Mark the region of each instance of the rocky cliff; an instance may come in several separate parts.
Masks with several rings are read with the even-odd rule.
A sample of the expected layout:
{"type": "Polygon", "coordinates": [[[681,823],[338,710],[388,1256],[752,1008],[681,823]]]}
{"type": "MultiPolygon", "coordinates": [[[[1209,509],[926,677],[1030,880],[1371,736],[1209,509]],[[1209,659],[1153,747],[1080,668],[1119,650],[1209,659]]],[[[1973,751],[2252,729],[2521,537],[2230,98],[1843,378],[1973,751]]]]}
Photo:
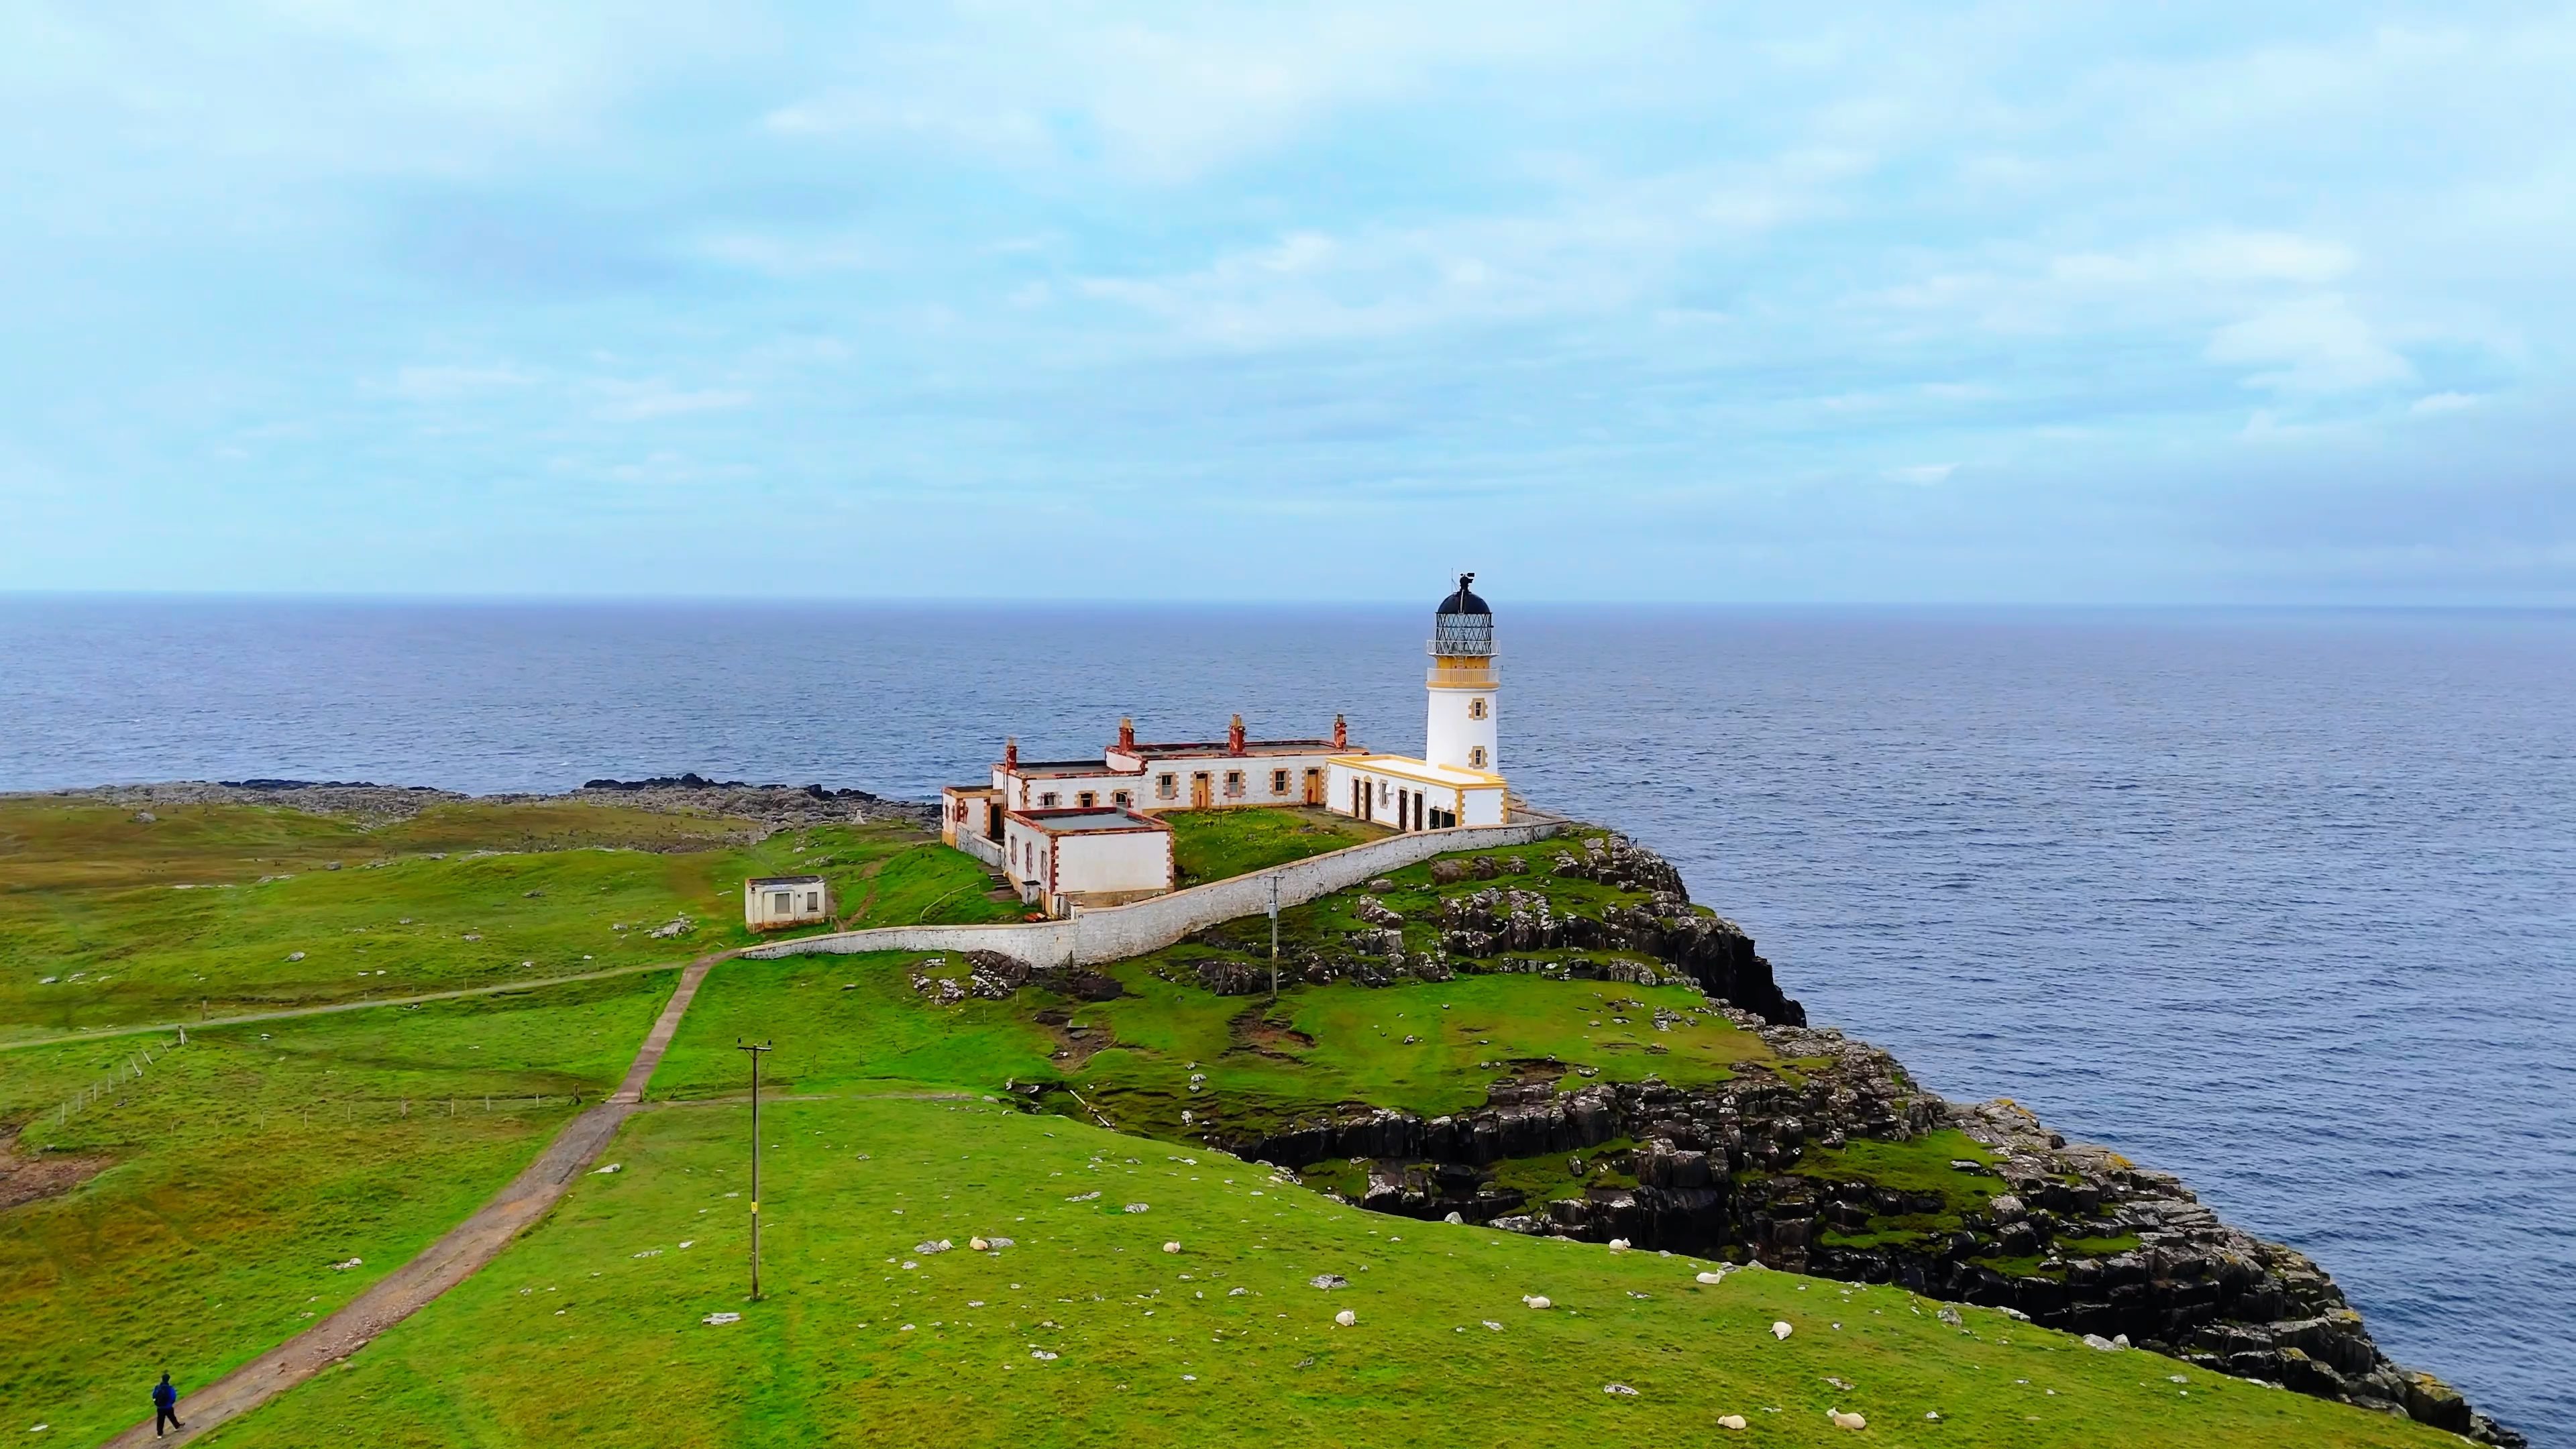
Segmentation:
{"type": "MultiPolygon", "coordinates": [[[[1544,896],[1503,884],[1442,902],[1438,948],[1406,950],[1400,920],[1378,922],[1336,950],[1313,950],[1293,968],[1305,980],[1441,979],[1466,957],[1478,967],[1699,986],[1715,1010],[1761,1035],[1775,1064],[1685,1092],[1657,1081],[1581,1084],[1526,1062],[1491,1088],[1483,1108],[1436,1118],[1367,1107],[1213,1144],[1290,1169],[1329,1169],[1347,1197],[1381,1212],[1486,1223],[1513,1231],[1736,1257],[1783,1269],[1908,1287],[1930,1296],[2009,1309],[2110,1351],[2155,1351],[2250,1379],[2416,1419],[2493,1445],[2521,1444],[2439,1380],[2390,1362],[2330,1277],[2307,1256],[2226,1225],[2173,1176],[2141,1168],[2105,1148],[2070,1143],[2010,1101],[1960,1106],[1919,1088],[1889,1054],[1830,1029],[1811,1029],[1741,930],[1690,907],[1676,871],[1654,854],[1614,836],[1557,857],[1556,870],[1650,893],[1652,902],[1588,917],[1555,911],[1544,896]],[[1536,1161],[1563,1187],[1541,1197],[1497,1180],[1508,1163],[1526,1181],[1536,1161]],[[1655,964],[1568,962],[1550,953],[1608,950],[1649,955],[1655,964]]],[[[1218,965],[1216,989],[1261,990],[1267,979],[1235,981],[1218,965]]]]}

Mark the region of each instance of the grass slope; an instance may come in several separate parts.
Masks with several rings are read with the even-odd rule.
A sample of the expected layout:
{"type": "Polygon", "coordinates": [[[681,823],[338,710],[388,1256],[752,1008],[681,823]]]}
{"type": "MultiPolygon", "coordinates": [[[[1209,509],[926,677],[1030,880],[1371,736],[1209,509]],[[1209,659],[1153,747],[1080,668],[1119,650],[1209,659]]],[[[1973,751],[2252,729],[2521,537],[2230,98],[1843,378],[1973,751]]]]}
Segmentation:
{"type": "MultiPolygon", "coordinates": [[[[1238,1123],[1271,1123],[1357,1101],[1439,1115],[1479,1104],[1510,1062],[1556,1058],[1568,1067],[1591,1066],[1600,1080],[1635,1080],[1651,1074],[1682,1084],[1722,1079],[1743,1063],[1769,1058],[1760,1039],[1708,1013],[1696,992],[1502,974],[1379,988],[1290,985],[1274,1007],[1261,997],[1227,997],[1158,976],[1154,957],[1107,967],[1130,994],[1094,1004],[1026,990],[1008,1000],[932,1005],[908,984],[925,958],[905,953],[728,961],[707,979],[651,1085],[657,1097],[709,1096],[743,1090],[738,1039],[774,1040],[767,1078],[796,1091],[921,1082],[995,1091],[1012,1082],[1062,1082],[1107,1105],[1121,1124],[1186,1136],[1179,1112],[1216,1113],[1238,1123]],[[1655,1032],[1654,1005],[1689,1012],[1692,1024],[1655,1032]],[[1079,1063],[1054,1055],[1065,1041],[1088,1047],[1110,1041],[1079,1063]]],[[[953,957],[930,972],[963,977],[966,965],[953,957]]]]}
{"type": "Polygon", "coordinates": [[[621,1173],[584,1178],[557,1212],[483,1272],[317,1380],[211,1437],[223,1449],[314,1445],[983,1445],[1708,1443],[1720,1413],[1745,1414],[1762,1444],[2400,1446],[2451,1442],[2416,1426],[2126,1353],[2105,1353],[1975,1308],[1954,1329],[1906,1293],[1754,1271],[1702,1288],[1691,1261],[1377,1217],[1277,1183],[1256,1166],[971,1102],[881,1099],[781,1102],[765,1107],[764,1302],[744,1302],[746,1110],[738,1105],[664,1109],[635,1119],[611,1150],[621,1173]],[[1866,1438],[1833,1429],[1830,1408],[1866,1414],[1866,1438]],[[975,1233],[1015,1240],[993,1255],[968,1250],[975,1233]],[[1350,1280],[1340,1292],[1307,1286],[1322,1272],[1350,1280]]]}
{"type": "Polygon", "coordinates": [[[41,1163],[112,1164],[69,1192],[9,1209],[0,1222],[0,1425],[51,1424],[50,1441],[89,1443],[149,1412],[145,1391],[159,1369],[199,1386],[331,1312],[466,1216],[528,1162],[572,1112],[570,1093],[602,1096],[621,1076],[677,975],[654,973],[533,992],[191,1032],[187,1045],[131,1039],[26,1049],[0,1059],[0,1123],[24,1124],[17,1150],[41,1163]],[[91,1104],[65,1114],[63,1105],[85,1086],[115,1082],[91,1104]],[[137,1077],[127,1068],[148,1048],[155,1058],[137,1077]]]}
{"type": "Polygon", "coordinates": [[[1017,904],[986,899],[991,880],[975,862],[898,823],[819,827],[760,838],[757,824],[588,804],[447,805],[380,826],[282,809],[236,805],[166,807],[152,823],[110,806],[0,800],[0,1041],[34,1039],[84,1027],[182,1020],[681,960],[753,939],[740,924],[740,884],[745,875],[813,871],[832,879],[847,926],[1015,919],[1017,904]],[[656,940],[647,933],[684,914],[698,923],[686,936],[656,940]]]}
{"type": "Polygon", "coordinates": [[[1239,807],[1168,813],[1160,817],[1171,826],[1178,884],[1185,887],[1236,876],[1392,834],[1385,828],[1349,819],[1318,807],[1239,807]]]}

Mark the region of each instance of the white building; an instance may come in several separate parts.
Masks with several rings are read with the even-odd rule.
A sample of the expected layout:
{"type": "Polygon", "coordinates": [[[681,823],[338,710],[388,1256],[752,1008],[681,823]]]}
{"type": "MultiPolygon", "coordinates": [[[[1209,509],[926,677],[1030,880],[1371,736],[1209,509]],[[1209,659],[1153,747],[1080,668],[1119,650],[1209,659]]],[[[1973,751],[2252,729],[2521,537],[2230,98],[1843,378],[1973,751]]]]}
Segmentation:
{"type": "MultiPolygon", "coordinates": [[[[1120,833],[1106,826],[1041,832],[1035,822],[1089,812],[1150,818],[1168,812],[1256,806],[1315,806],[1400,831],[1506,824],[1511,814],[1500,762],[1493,616],[1466,573],[1437,610],[1428,652],[1426,742],[1423,757],[1380,754],[1352,745],[1339,715],[1329,737],[1251,741],[1238,714],[1223,741],[1140,744],[1129,719],[1099,760],[1023,761],[1012,738],[986,784],[953,786],[942,791],[942,839],[1005,872],[1026,898],[1098,904],[1097,896],[1151,894],[1130,884],[1128,855],[1096,857],[1104,874],[1083,885],[1041,885],[1044,873],[1020,860],[1021,851],[1056,862],[1070,836],[1120,833]]],[[[1168,831],[1163,833],[1164,891],[1171,887],[1168,831]]],[[[1148,847],[1136,842],[1115,847],[1143,860],[1148,847]]]]}
{"type": "Polygon", "coordinates": [[[746,927],[757,932],[829,921],[833,907],[831,888],[821,874],[748,878],[744,886],[744,911],[746,927]]]}
{"type": "Polygon", "coordinates": [[[1172,830],[1168,824],[1130,810],[1109,807],[1006,811],[1002,844],[1004,872],[1025,901],[1059,917],[1076,907],[1115,905],[1167,892],[1175,877],[1172,830]]]}

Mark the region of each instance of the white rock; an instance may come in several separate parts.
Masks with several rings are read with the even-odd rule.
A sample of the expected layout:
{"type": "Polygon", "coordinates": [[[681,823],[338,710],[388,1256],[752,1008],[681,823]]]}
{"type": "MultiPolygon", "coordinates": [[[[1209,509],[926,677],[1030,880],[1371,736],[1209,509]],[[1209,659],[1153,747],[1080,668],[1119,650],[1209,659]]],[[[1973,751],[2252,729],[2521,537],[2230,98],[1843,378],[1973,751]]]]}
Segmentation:
{"type": "Polygon", "coordinates": [[[1139,1202],[1125,1204],[1123,1211],[1129,1214],[1141,1214],[1149,1211],[1149,1204],[1139,1202]]]}
{"type": "Polygon", "coordinates": [[[1857,1431],[1867,1428],[1867,1422],[1864,1416],[1858,1413],[1845,1412],[1837,1409],[1829,1411],[1829,1418],[1833,1425],[1840,1429],[1857,1431]]]}
{"type": "Polygon", "coordinates": [[[1784,1340],[1793,1332],[1792,1326],[1784,1321],[1775,1321],[1770,1328],[1775,1339],[1784,1340]]]}
{"type": "Polygon", "coordinates": [[[290,962],[299,962],[306,959],[306,953],[300,950],[289,953],[287,960],[290,962]]]}
{"type": "Polygon", "coordinates": [[[1639,1392],[1632,1387],[1621,1383],[1612,1382],[1604,1385],[1603,1391],[1607,1394],[1618,1396],[1636,1396],[1639,1392]]]}
{"type": "Polygon", "coordinates": [[[1042,1361],[1055,1361],[1060,1357],[1057,1353],[1044,1350],[1033,1350],[1030,1355],[1033,1360],[1042,1361]]]}
{"type": "Polygon", "coordinates": [[[702,1319],[702,1323],[708,1325],[723,1325],[740,1321],[742,1315],[737,1312],[719,1312],[709,1314],[702,1319]]]}
{"type": "Polygon", "coordinates": [[[1720,1427],[1734,1431],[1746,1430],[1749,1426],[1748,1420],[1740,1414],[1728,1414],[1719,1417],[1716,1422],[1720,1427]]]}
{"type": "Polygon", "coordinates": [[[1549,1309],[1552,1305],[1551,1299],[1543,1295],[1525,1295],[1522,1300],[1526,1307],[1537,1310],[1549,1309]]]}
{"type": "Polygon", "coordinates": [[[622,1170],[622,1163],[611,1163],[594,1170],[593,1175],[607,1175],[614,1174],[622,1170]]]}
{"type": "Polygon", "coordinates": [[[1631,1245],[1628,1239],[1621,1238],[1610,1239],[1607,1245],[1609,1251],[1613,1253],[1624,1253],[1630,1250],[1631,1245]]]}
{"type": "Polygon", "coordinates": [[[1460,1212],[1452,1211],[1444,1217],[1444,1222],[1451,1225],[1463,1225],[1464,1220],[1460,1212]]]}
{"type": "Polygon", "coordinates": [[[2117,1351],[2124,1346],[2095,1334],[2088,1333],[2083,1336],[2082,1341],[2087,1347],[2102,1352],[2112,1352],[2117,1351]]]}
{"type": "Polygon", "coordinates": [[[1357,1320],[1355,1312],[1348,1309],[1337,1312],[1334,1320],[1337,1325],[1344,1327],[1354,1326],[1357,1320]]]}

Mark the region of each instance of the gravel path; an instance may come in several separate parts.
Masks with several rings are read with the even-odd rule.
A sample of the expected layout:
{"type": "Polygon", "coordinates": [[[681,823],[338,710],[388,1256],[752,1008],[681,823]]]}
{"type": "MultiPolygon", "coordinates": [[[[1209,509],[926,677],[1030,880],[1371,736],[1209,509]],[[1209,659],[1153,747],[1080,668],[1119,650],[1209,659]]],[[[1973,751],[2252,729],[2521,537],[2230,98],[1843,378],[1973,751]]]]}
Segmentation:
{"type": "Polygon", "coordinates": [[[157,1438],[148,1419],[108,1441],[108,1449],[180,1444],[252,1409],[349,1355],[489,1262],[522,1230],[534,1224],[560,1199],[573,1179],[593,1162],[641,1100],[644,1089],[706,973],[725,955],[719,954],[691,962],[620,1086],[608,1099],[569,1122],[540,1157],[476,1213],[330,1317],[209,1386],[185,1396],[178,1409],[186,1429],[157,1438]]]}

